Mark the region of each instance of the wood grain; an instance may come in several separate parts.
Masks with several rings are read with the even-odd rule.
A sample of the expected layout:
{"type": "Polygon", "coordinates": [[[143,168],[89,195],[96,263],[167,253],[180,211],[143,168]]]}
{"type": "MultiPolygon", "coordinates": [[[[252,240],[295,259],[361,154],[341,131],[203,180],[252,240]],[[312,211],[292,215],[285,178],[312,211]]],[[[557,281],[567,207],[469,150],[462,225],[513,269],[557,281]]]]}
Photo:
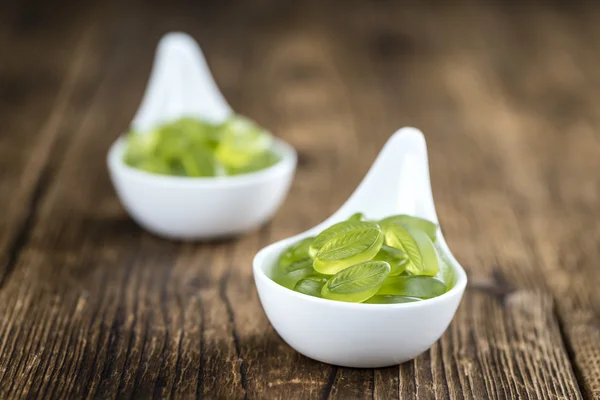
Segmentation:
{"type": "Polygon", "coordinates": [[[61,2],[51,7],[34,1],[4,2],[0,7],[0,193],[0,343],[0,398],[378,398],[429,399],[600,398],[600,275],[597,271],[600,197],[599,83],[600,7],[590,2],[558,4],[482,2],[419,2],[353,1],[343,2],[257,0],[189,3],[129,2],[61,2]],[[264,245],[312,227],[336,210],[358,184],[388,136],[402,125],[414,125],[426,132],[437,211],[450,246],[468,271],[471,284],[448,331],[429,351],[398,367],[373,370],[349,369],[322,364],[299,355],[277,336],[260,307],[250,268],[253,255],[264,245]],[[201,43],[221,89],[235,110],[252,117],[297,148],[300,164],[288,200],[269,224],[238,239],[202,244],[168,242],[144,232],[129,219],[112,191],[105,167],[105,154],[111,142],[126,129],[143,93],[157,39],[170,30],[188,31],[201,43]]]}

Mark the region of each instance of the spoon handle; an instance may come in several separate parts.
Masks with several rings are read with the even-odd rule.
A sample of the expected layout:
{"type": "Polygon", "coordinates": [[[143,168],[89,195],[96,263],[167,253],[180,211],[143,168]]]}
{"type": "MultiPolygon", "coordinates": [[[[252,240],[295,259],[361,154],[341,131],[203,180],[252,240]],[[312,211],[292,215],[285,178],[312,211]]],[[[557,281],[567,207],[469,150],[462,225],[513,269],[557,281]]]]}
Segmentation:
{"type": "Polygon", "coordinates": [[[423,135],[417,128],[405,127],[394,133],[385,145],[369,171],[354,193],[333,217],[327,222],[336,222],[344,219],[354,212],[363,211],[371,217],[379,218],[395,214],[408,214],[438,222],[431,190],[426,143],[423,135]]]}
{"type": "Polygon", "coordinates": [[[185,116],[189,116],[216,122],[220,122],[233,112],[217,87],[201,49],[192,37],[184,33],[174,32],[165,35],[160,41],[157,49],[149,82],[142,102],[131,124],[133,129],[143,133],[148,131],[158,124],[185,116]]]}

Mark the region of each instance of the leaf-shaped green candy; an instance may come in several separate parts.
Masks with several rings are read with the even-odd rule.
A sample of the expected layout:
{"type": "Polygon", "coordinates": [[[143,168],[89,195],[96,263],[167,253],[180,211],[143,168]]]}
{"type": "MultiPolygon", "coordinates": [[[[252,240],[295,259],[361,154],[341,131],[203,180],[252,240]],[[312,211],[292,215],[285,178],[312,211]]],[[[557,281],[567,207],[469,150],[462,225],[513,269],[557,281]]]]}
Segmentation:
{"type": "Polygon", "coordinates": [[[258,154],[251,158],[245,166],[238,168],[233,167],[229,167],[225,168],[226,174],[229,175],[236,175],[254,172],[271,167],[279,162],[281,158],[278,154],[271,150],[267,150],[263,152],[258,154]]]}
{"type": "Polygon", "coordinates": [[[275,281],[285,287],[293,288],[297,281],[315,272],[313,268],[313,261],[308,254],[308,249],[314,238],[310,237],[302,240],[288,247],[280,256],[273,272],[272,276],[275,281]]]}
{"type": "Polygon", "coordinates": [[[156,148],[158,139],[158,136],[151,132],[145,134],[141,134],[135,131],[132,131],[127,134],[127,148],[123,158],[126,164],[135,167],[144,162],[152,155],[156,148]]]}
{"type": "Polygon", "coordinates": [[[377,295],[385,295],[404,296],[415,297],[425,299],[436,297],[446,292],[446,285],[442,282],[432,277],[422,276],[398,276],[388,278],[383,284],[377,293],[377,295]]]}
{"type": "Polygon", "coordinates": [[[370,260],[377,254],[384,240],[383,233],[377,224],[368,222],[346,221],[333,226],[316,237],[311,246],[309,252],[313,250],[321,235],[326,234],[327,240],[319,249],[314,256],[314,267],[316,271],[325,274],[334,274],[352,265],[370,260]]]}
{"type": "Polygon", "coordinates": [[[316,236],[310,246],[309,250],[309,254],[314,257],[318,251],[322,248],[325,243],[336,236],[341,235],[345,233],[350,231],[364,229],[368,228],[372,228],[374,224],[370,222],[365,222],[353,220],[351,221],[343,221],[335,224],[326,229],[316,236]]]}
{"type": "Polygon", "coordinates": [[[210,125],[191,118],[181,118],[181,119],[162,125],[150,134],[157,135],[158,141],[153,157],[164,161],[171,166],[171,174],[188,176],[193,177],[207,177],[216,175],[216,161],[206,133],[211,129],[210,125]]]}
{"type": "Polygon", "coordinates": [[[246,167],[258,155],[268,150],[272,144],[272,138],[270,134],[248,119],[236,116],[225,123],[222,128],[221,139],[216,149],[216,157],[225,167],[238,169],[246,167]]]}
{"type": "Polygon", "coordinates": [[[396,215],[385,218],[379,221],[383,225],[390,223],[398,224],[409,230],[420,230],[424,232],[429,236],[431,240],[435,242],[437,233],[438,225],[428,220],[421,218],[403,214],[401,215],[396,215]]]}
{"type": "Polygon", "coordinates": [[[389,276],[390,268],[388,263],[381,261],[368,261],[354,265],[339,272],[327,281],[322,290],[321,294],[323,298],[334,300],[349,302],[362,302],[373,296],[379,289],[385,280],[389,276]]]}
{"type": "Polygon", "coordinates": [[[181,176],[198,177],[207,177],[242,174],[267,168],[280,161],[280,156],[271,149],[273,140],[269,133],[247,119],[236,115],[232,117],[222,124],[216,124],[189,117],[185,117],[159,125],[142,134],[129,132],[126,151],[123,158],[128,165],[153,173],[181,176]]]}
{"type": "Polygon", "coordinates": [[[217,125],[191,117],[184,117],[164,126],[170,130],[168,134],[172,135],[178,132],[182,133],[190,143],[197,144],[201,144],[210,148],[214,149],[218,143],[222,131],[221,126],[217,125]]]}
{"type": "Polygon", "coordinates": [[[315,237],[309,237],[301,240],[293,244],[284,250],[281,254],[278,261],[279,265],[285,267],[293,262],[303,258],[309,257],[309,249],[315,237]]]}
{"type": "Polygon", "coordinates": [[[179,160],[185,172],[185,175],[191,177],[207,177],[216,175],[216,167],[214,157],[209,149],[200,145],[188,149],[188,151],[184,152],[180,155],[179,160]]]}
{"type": "Polygon", "coordinates": [[[432,241],[424,232],[417,230],[410,231],[398,224],[393,223],[383,224],[385,236],[385,241],[387,245],[398,249],[404,252],[408,257],[409,261],[406,265],[407,271],[415,275],[421,275],[434,276],[438,271],[439,267],[439,263],[436,251],[432,241]]]}
{"type": "Polygon", "coordinates": [[[384,261],[390,263],[391,269],[390,276],[395,276],[399,275],[405,271],[408,260],[408,256],[402,251],[392,247],[383,244],[379,251],[372,260],[384,261]]]}
{"type": "Polygon", "coordinates": [[[364,220],[364,214],[360,212],[359,212],[350,216],[347,220],[350,221],[360,221],[364,220]]]}
{"type": "Polygon", "coordinates": [[[455,278],[454,272],[451,266],[452,262],[438,243],[436,241],[435,246],[438,254],[439,262],[439,270],[435,277],[445,283],[448,290],[454,286],[456,277],[455,278]]]}
{"type": "Polygon", "coordinates": [[[321,292],[324,285],[327,281],[327,279],[319,276],[313,275],[314,276],[309,276],[298,281],[294,287],[295,291],[308,295],[316,297],[321,297],[321,292]]]}
{"type": "Polygon", "coordinates": [[[304,258],[296,261],[284,268],[279,268],[273,275],[273,280],[279,284],[288,288],[292,289],[298,280],[302,279],[311,274],[315,272],[315,271],[312,265],[312,259],[308,258],[304,258]]]}

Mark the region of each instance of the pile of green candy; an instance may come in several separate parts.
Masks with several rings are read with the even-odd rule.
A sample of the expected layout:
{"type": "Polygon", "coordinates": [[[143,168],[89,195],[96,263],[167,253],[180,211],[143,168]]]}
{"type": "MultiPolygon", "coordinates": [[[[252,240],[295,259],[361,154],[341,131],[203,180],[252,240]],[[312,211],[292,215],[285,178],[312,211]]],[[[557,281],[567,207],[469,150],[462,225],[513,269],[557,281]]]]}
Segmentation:
{"type": "Polygon", "coordinates": [[[272,149],[273,139],[269,133],[249,120],[239,116],[233,116],[223,123],[216,124],[187,117],[158,126],[151,131],[143,134],[132,131],[127,134],[127,149],[124,156],[125,163],[135,168],[158,174],[193,177],[212,177],[237,175],[253,172],[270,167],[281,159],[272,149]]]}
{"type": "Polygon", "coordinates": [[[452,272],[445,259],[436,246],[437,225],[427,220],[407,215],[396,215],[377,221],[366,221],[360,212],[347,220],[333,225],[315,237],[306,238],[288,248],[281,254],[272,274],[273,280],[283,286],[308,295],[337,301],[385,304],[412,302],[435,297],[446,292],[453,284],[452,272]]]}

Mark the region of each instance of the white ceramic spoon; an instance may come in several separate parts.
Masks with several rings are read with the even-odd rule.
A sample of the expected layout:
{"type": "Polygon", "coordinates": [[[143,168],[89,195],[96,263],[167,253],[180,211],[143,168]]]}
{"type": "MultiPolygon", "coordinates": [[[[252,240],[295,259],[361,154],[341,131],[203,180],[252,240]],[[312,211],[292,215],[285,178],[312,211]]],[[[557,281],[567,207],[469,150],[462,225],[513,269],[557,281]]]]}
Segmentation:
{"type": "MultiPolygon", "coordinates": [[[[193,178],[158,175],[129,167],[123,161],[126,144],[125,138],[121,137],[112,145],[107,158],[108,168],[119,198],[131,217],[147,230],[164,237],[180,239],[208,239],[238,234],[256,228],[270,218],[277,210],[285,198],[293,178],[296,164],[296,153],[291,146],[280,140],[275,140],[274,149],[283,159],[274,166],[258,172],[228,177],[193,178]]],[[[220,123],[233,113],[217,87],[199,46],[190,36],[182,33],[168,33],[159,43],[150,80],[142,103],[132,122],[132,128],[140,132],[146,132],[158,124],[176,119],[183,116],[191,116],[220,123]]]]}
{"type": "Polygon", "coordinates": [[[339,302],[308,296],[283,287],[271,280],[269,276],[283,250],[300,239],[315,235],[333,224],[344,220],[356,212],[363,212],[367,218],[377,219],[395,214],[407,214],[438,222],[430,185],[426,144],[422,133],[414,128],[403,128],[396,132],[388,141],[364,179],[349,199],[335,214],[319,225],[303,233],[268,246],[260,251],[254,258],[253,271],[260,300],[268,318],[277,332],[288,344],[299,352],[313,359],[332,364],[351,367],[381,367],[395,365],[411,359],[428,349],[446,330],[459,304],[467,283],[467,274],[452,255],[440,230],[436,236],[442,257],[451,268],[454,282],[452,288],[441,296],[417,302],[398,304],[368,304],[339,302]]]}

